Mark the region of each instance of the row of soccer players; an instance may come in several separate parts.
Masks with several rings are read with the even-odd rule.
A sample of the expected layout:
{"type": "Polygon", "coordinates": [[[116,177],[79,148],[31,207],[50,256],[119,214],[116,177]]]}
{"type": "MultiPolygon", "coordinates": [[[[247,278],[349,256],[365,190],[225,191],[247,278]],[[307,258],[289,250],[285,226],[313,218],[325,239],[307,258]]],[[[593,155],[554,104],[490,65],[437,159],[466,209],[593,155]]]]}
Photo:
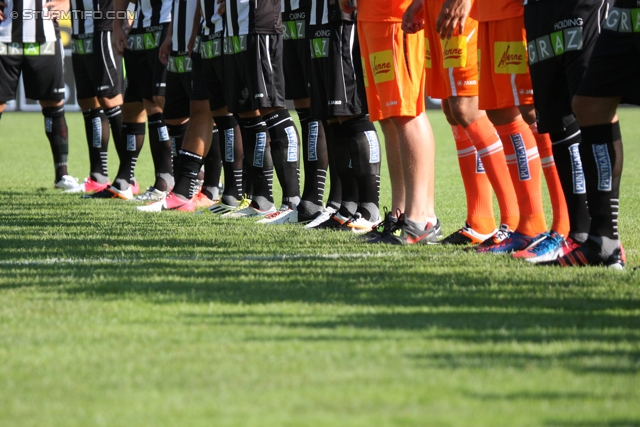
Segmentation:
{"type": "MultiPolygon", "coordinates": [[[[531,261],[565,265],[604,264],[619,268],[625,263],[617,232],[617,196],[621,166],[621,145],[615,111],[620,95],[611,96],[609,123],[597,123],[593,98],[616,94],[620,86],[603,88],[602,79],[588,78],[581,91],[587,122],[582,134],[598,136],[585,144],[571,108],[571,98],[578,88],[601,26],[619,37],[632,22],[633,8],[608,7],[603,1],[531,2],[524,7],[513,1],[463,0],[369,1],[360,5],[355,24],[355,7],[342,2],[342,12],[327,2],[283,3],[281,35],[279,2],[204,2],[191,14],[180,1],[174,7],[170,49],[161,43],[167,29],[162,10],[169,13],[163,2],[140,3],[132,31],[126,36],[119,21],[113,26],[115,51],[123,51],[130,76],[125,98],[127,120],[122,128],[128,157],[118,150],[122,164],[114,184],[97,193],[132,198],[133,169],[144,135],[143,105],[149,116],[150,137],[157,179],[144,198],[159,200],[138,210],[194,209],[198,173],[206,151],[223,157],[227,189],[211,210],[231,216],[261,216],[263,222],[301,222],[368,233],[371,242],[436,243],[441,230],[433,206],[433,137],[424,111],[423,85],[432,97],[441,98],[455,138],[468,204],[467,223],[442,243],[477,243],[480,252],[508,252],[531,261]],[[379,146],[370,120],[379,120],[384,133],[392,186],[392,210],[380,223],[378,210],[379,146]],[[298,134],[284,106],[283,75],[288,99],[293,99],[302,125],[306,181],[304,193],[300,196],[298,178],[298,134]],[[179,171],[174,184],[166,154],[172,133],[178,147],[188,115],[191,119],[178,156],[179,171]],[[551,194],[554,215],[551,231],[547,232],[540,191],[543,172],[551,194]],[[191,63],[193,85],[190,114],[167,114],[179,110],[180,85],[188,93],[188,64],[191,63]],[[272,163],[283,186],[283,207],[276,212],[271,193],[272,163]],[[195,38],[197,25],[190,30],[188,16],[205,19],[191,62],[186,54],[195,38]],[[326,210],[322,206],[324,179],[329,162],[333,187],[326,210]],[[492,188],[500,202],[501,226],[496,232],[491,200],[492,188]],[[157,64],[158,55],[167,66],[167,106],[163,105],[162,67],[157,64]],[[210,150],[210,111],[221,135],[210,150]],[[533,106],[533,90],[535,86],[540,129],[551,134],[538,133],[533,106]],[[524,23],[528,30],[529,77],[524,23]],[[164,131],[162,108],[170,130],[164,131]],[[240,198],[244,191],[251,195],[251,201],[240,198]],[[479,51],[484,59],[478,68],[479,51]],[[242,186],[243,170],[248,178],[242,186]]],[[[81,190],[89,191],[88,184],[107,182],[105,173],[98,177],[93,171],[81,190]]],[[[203,194],[210,200],[216,199],[214,182],[205,182],[203,194]]],[[[597,59],[612,51],[601,47],[597,59]]],[[[80,53],[83,36],[75,37],[80,53]]],[[[600,59],[600,69],[612,61],[600,59]]],[[[88,139],[98,146],[95,133],[88,139]]]]}

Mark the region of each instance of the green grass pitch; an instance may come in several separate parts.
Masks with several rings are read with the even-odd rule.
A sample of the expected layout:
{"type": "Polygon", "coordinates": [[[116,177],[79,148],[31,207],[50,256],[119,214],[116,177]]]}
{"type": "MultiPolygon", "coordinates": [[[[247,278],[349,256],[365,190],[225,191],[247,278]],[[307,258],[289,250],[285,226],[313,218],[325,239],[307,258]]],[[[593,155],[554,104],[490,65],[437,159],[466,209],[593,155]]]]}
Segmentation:
{"type": "MultiPolygon", "coordinates": [[[[368,246],[346,233],[308,231],[292,225],[265,227],[248,220],[224,221],[212,215],[169,212],[157,215],[134,212],[132,203],[110,200],[87,200],[53,191],[53,168],[41,114],[5,113],[0,127],[0,427],[175,426],[341,426],[508,426],[609,427],[640,426],[640,270],[640,209],[640,109],[626,109],[620,112],[627,161],[622,180],[620,228],[630,267],[620,273],[599,268],[545,269],[499,256],[485,256],[437,246],[404,247],[368,246]]],[[[465,216],[465,200],[450,131],[440,111],[429,113],[437,140],[436,207],[446,235],[462,226],[465,216]]],[[[89,172],[81,113],[67,113],[70,132],[70,173],[83,179],[89,172]]],[[[147,144],[136,168],[142,187],[152,184],[153,170],[147,144]]],[[[388,175],[383,166],[381,206],[390,203],[388,175]]],[[[112,177],[117,169],[117,155],[111,146],[109,163],[112,177]]]]}

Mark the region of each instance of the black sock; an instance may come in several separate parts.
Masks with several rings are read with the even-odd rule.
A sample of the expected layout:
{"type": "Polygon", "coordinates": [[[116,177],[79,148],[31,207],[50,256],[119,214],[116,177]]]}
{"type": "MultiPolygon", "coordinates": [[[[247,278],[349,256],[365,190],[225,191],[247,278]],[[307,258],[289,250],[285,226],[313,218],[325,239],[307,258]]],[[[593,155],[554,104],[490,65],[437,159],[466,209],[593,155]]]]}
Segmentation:
{"type": "Polygon", "coordinates": [[[563,190],[568,210],[570,225],[569,236],[577,242],[582,243],[587,240],[590,224],[590,217],[587,205],[587,198],[584,174],[580,153],[581,133],[578,123],[574,122],[564,131],[550,134],[553,153],[559,177],[563,190]]]}
{"type": "Polygon", "coordinates": [[[220,146],[219,130],[215,126],[212,132],[212,136],[210,148],[204,159],[204,171],[205,171],[202,191],[209,199],[216,200],[220,197],[219,190],[219,185],[222,168],[222,164],[220,146]]]}
{"type": "Polygon", "coordinates": [[[619,247],[618,223],[619,201],[619,190],[623,161],[623,150],[619,122],[610,124],[582,127],[582,142],[580,146],[580,150],[586,181],[588,204],[591,221],[589,239],[597,243],[600,248],[601,254],[608,255],[619,247]]]}
{"type": "Polygon", "coordinates": [[[328,162],[329,166],[328,168],[330,184],[328,199],[326,205],[333,208],[337,211],[341,207],[342,193],[342,185],[338,171],[336,155],[336,139],[344,139],[346,142],[346,137],[338,121],[329,123],[330,122],[323,121],[323,126],[325,130],[325,135],[327,146],[328,162]]]}
{"type": "Polygon", "coordinates": [[[122,130],[122,135],[120,143],[121,146],[118,152],[120,159],[119,169],[113,185],[120,190],[126,190],[130,184],[135,182],[134,170],[137,162],[138,157],[143,145],[145,137],[145,123],[123,123],[122,130]]]}
{"type": "Polygon", "coordinates": [[[167,129],[169,134],[171,145],[171,151],[174,177],[178,176],[179,165],[178,152],[182,149],[182,145],[186,131],[188,126],[188,121],[187,123],[176,125],[167,124],[167,129]]]}
{"type": "Polygon", "coordinates": [[[43,108],[42,112],[45,118],[45,131],[50,144],[54,160],[55,174],[55,182],[59,181],[64,175],[67,175],[68,153],[69,148],[68,143],[68,130],[64,114],[64,106],[52,107],[43,108]]]}
{"type": "Polygon", "coordinates": [[[198,183],[197,181],[198,175],[204,160],[202,156],[186,150],[180,150],[178,155],[180,164],[179,173],[177,177],[177,181],[172,191],[176,194],[181,196],[187,199],[191,199],[196,193],[198,189],[198,183]]]}
{"type": "Polygon", "coordinates": [[[230,204],[241,199],[243,192],[243,158],[244,152],[243,148],[241,131],[235,116],[221,116],[213,118],[219,131],[220,149],[223,162],[225,187],[222,199],[223,203],[230,204]]]}
{"type": "Polygon", "coordinates": [[[379,206],[380,184],[380,168],[381,154],[380,145],[374,125],[369,120],[368,115],[358,117],[341,123],[348,137],[348,145],[358,189],[359,202],[357,212],[361,213],[363,218],[369,221],[378,221],[380,217],[379,206]]]}
{"type": "Polygon", "coordinates": [[[174,184],[173,170],[171,152],[171,142],[162,113],[156,113],[148,117],[149,138],[152,157],[155,170],[155,181],[153,187],[161,191],[170,191],[174,184]]]}
{"type": "Polygon", "coordinates": [[[241,119],[240,124],[243,131],[243,139],[244,151],[248,166],[248,179],[252,182],[253,191],[251,195],[252,205],[262,210],[266,210],[273,205],[272,185],[273,177],[273,164],[270,152],[269,135],[266,124],[261,116],[249,118],[241,119]]]}
{"type": "Polygon", "coordinates": [[[90,175],[97,183],[106,183],[108,180],[107,159],[108,151],[108,145],[110,137],[109,125],[107,117],[103,110],[99,109],[93,109],[89,110],[83,110],[83,114],[85,129],[89,152],[90,166],[90,175]]]}
{"type": "Polygon", "coordinates": [[[358,192],[358,187],[353,167],[349,146],[349,138],[344,128],[340,124],[332,125],[333,135],[334,153],[336,164],[336,170],[341,186],[341,197],[340,206],[338,212],[345,217],[351,217],[357,210],[359,197],[358,192]]]}
{"type": "Polygon", "coordinates": [[[289,113],[286,109],[280,109],[263,117],[268,129],[271,141],[270,143],[272,159],[277,176],[282,189],[282,203],[292,207],[298,206],[300,199],[299,137],[299,135],[294,122],[289,113]]]}
{"type": "Polygon", "coordinates": [[[322,209],[323,198],[329,160],[328,157],[326,138],[322,121],[310,119],[310,109],[297,109],[302,131],[303,161],[305,176],[304,189],[301,202],[298,209],[302,213],[310,216],[318,212],[322,209]]]}
{"type": "Polygon", "coordinates": [[[126,152],[126,141],[123,142],[123,138],[122,134],[123,128],[123,120],[120,106],[117,106],[110,109],[103,110],[109,122],[111,132],[111,136],[114,142],[120,161],[122,160],[121,150],[126,152]]]}

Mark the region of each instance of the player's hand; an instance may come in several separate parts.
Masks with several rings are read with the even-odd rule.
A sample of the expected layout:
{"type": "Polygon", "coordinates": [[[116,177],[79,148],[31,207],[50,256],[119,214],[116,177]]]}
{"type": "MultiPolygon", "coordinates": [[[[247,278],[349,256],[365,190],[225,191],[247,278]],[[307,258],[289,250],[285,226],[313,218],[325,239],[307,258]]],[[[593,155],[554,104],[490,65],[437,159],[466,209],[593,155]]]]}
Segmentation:
{"type": "Polygon", "coordinates": [[[122,57],[125,49],[130,48],[127,36],[123,28],[116,22],[113,27],[112,45],[116,52],[122,57]]]}
{"type": "Polygon", "coordinates": [[[166,37],[159,50],[159,59],[161,63],[165,66],[167,66],[169,57],[171,51],[172,41],[170,37],[166,37]]]}
{"type": "Polygon", "coordinates": [[[357,6],[355,0],[339,0],[340,9],[345,13],[348,14],[352,14],[357,8],[357,6]]]}
{"type": "Polygon", "coordinates": [[[456,30],[459,30],[459,34],[462,34],[465,22],[470,13],[471,5],[471,0],[445,0],[439,16],[436,23],[436,30],[442,39],[450,39],[456,30]]]}
{"type": "Polygon", "coordinates": [[[218,8],[217,13],[219,14],[217,15],[223,16],[226,12],[226,1],[224,0],[217,0],[218,8]]]}
{"type": "Polygon", "coordinates": [[[411,34],[415,33],[419,31],[425,27],[424,16],[423,12],[424,4],[423,0],[414,0],[404,13],[402,21],[402,30],[406,33],[411,34]]]}
{"type": "MultiPolygon", "coordinates": [[[[0,11],[0,22],[4,21],[6,18],[6,16],[3,11],[0,11]]],[[[7,4],[3,2],[0,1],[0,8],[8,7],[7,6],[7,4]]]]}
{"type": "Polygon", "coordinates": [[[43,7],[48,10],[48,14],[51,20],[57,21],[62,12],[67,12],[70,8],[70,4],[69,0],[48,0],[43,7]]]}

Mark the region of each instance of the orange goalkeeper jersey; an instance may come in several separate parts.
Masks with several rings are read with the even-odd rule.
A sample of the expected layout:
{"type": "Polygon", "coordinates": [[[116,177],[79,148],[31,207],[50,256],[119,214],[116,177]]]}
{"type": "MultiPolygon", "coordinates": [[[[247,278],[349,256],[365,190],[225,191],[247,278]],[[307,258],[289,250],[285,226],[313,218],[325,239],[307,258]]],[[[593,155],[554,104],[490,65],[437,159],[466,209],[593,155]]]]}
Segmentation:
{"type": "Polygon", "coordinates": [[[476,10],[472,9],[472,17],[480,22],[496,21],[520,16],[524,14],[524,8],[522,4],[522,0],[476,0],[476,10]],[[473,16],[474,12],[476,16],[473,16]]]}
{"type": "Polygon", "coordinates": [[[357,19],[364,22],[402,22],[402,17],[407,8],[412,2],[412,0],[358,0],[357,3],[358,10],[357,19]]]}

